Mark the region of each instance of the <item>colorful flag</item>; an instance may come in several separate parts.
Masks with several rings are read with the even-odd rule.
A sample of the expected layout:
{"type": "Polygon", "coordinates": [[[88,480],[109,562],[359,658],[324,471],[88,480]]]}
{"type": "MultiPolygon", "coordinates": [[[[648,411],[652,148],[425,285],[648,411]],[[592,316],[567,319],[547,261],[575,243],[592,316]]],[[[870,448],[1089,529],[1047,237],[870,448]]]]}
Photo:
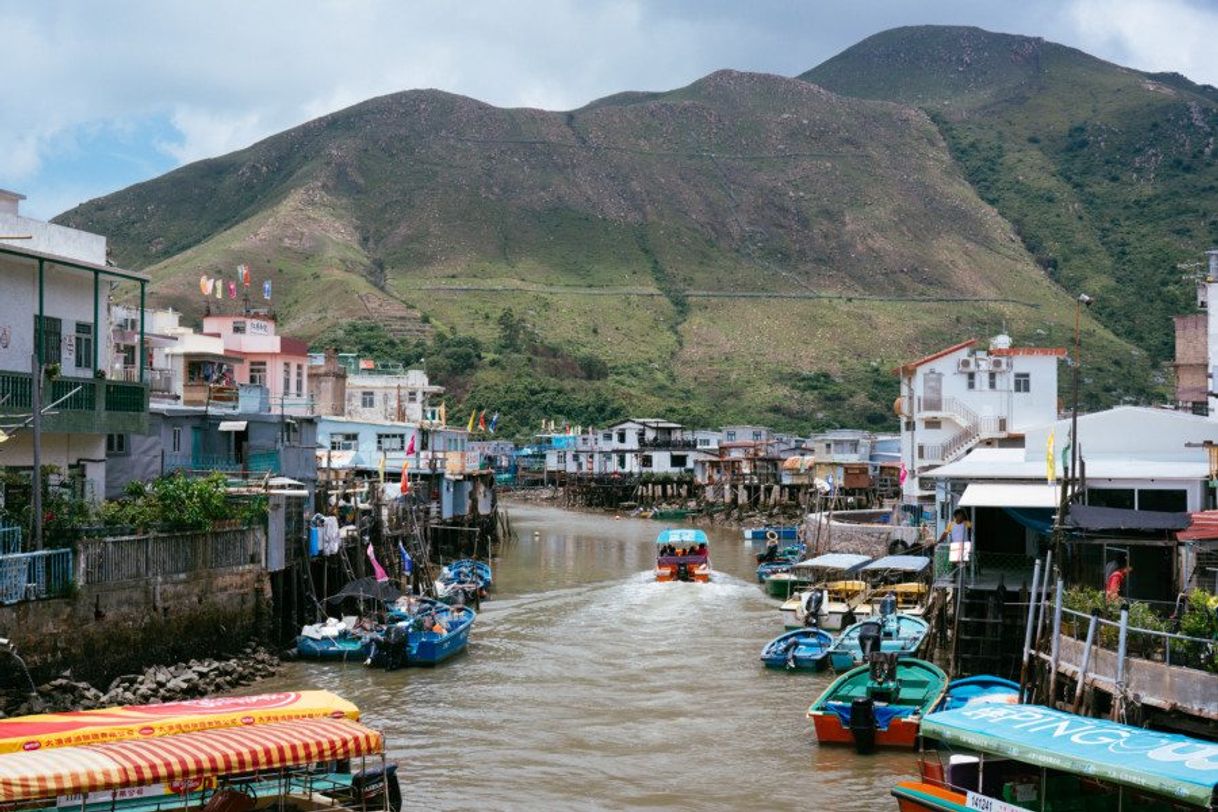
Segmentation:
{"type": "Polygon", "coordinates": [[[203,295],[207,295],[210,291],[208,278],[205,274],[200,277],[200,290],[203,295]]]}
{"type": "Polygon", "coordinates": [[[214,286],[217,299],[222,299],[224,292],[224,283],[222,279],[216,278],[214,286]]]}
{"type": "Polygon", "coordinates": [[[900,464],[899,473],[898,480],[899,478],[899,484],[903,486],[908,478],[908,470],[903,460],[900,464]]]}
{"type": "Polygon", "coordinates": [[[399,541],[398,546],[401,562],[403,576],[408,578],[411,574],[413,569],[413,562],[412,558],[401,541],[399,541]]]}
{"type": "Polygon", "coordinates": [[[489,426],[489,433],[494,434],[496,430],[500,414],[497,411],[492,417],[489,426]]]}
{"type": "Polygon", "coordinates": [[[245,287],[250,287],[251,283],[251,273],[248,264],[243,264],[239,266],[241,273],[241,281],[245,287]]]}
{"type": "Polygon", "coordinates": [[[272,293],[272,284],[270,280],[266,280],[263,285],[263,296],[264,300],[270,300],[272,293]]]}
{"type": "Polygon", "coordinates": [[[386,467],[387,460],[385,451],[382,451],[381,459],[378,465],[379,481],[382,485],[385,483],[386,467]]]}
{"type": "Polygon", "coordinates": [[[481,431],[486,431],[487,429],[486,413],[484,409],[480,414],[478,422],[478,426],[481,431]]]}
{"type": "Polygon", "coordinates": [[[408,476],[409,460],[403,462],[403,464],[400,481],[400,492],[404,495],[408,494],[410,490],[410,486],[408,476]]]}
{"type": "Polygon", "coordinates": [[[475,426],[477,414],[477,410],[475,408],[471,413],[471,415],[467,427],[467,432],[473,432],[475,426]]]}
{"type": "Polygon", "coordinates": [[[416,448],[416,440],[417,432],[414,434],[412,434],[408,445],[406,449],[406,455],[414,455],[416,448]]]}
{"type": "Polygon", "coordinates": [[[237,286],[235,282],[228,282],[229,299],[237,299],[237,286]]]}
{"type": "Polygon", "coordinates": [[[1055,439],[1054,431],[1050,431],[1047,438],[1046,455],[1046,479],[1049,484],[1053,484],[1056,480],[1054,447],[1055,439]]]}
{"type": "Polygon", "coordinates": [[[377,560],[372,543],[370,542],[367,547],[366,552],[374,572],[375,577],[378,582],[384,582],[390,580],[386,572],[377,560]]]}

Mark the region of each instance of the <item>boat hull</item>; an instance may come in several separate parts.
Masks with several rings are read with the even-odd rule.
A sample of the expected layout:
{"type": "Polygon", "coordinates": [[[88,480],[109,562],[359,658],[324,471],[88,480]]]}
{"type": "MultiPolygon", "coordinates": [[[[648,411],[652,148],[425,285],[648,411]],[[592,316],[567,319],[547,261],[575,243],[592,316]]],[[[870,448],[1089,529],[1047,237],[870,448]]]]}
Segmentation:
{"type": "Polygon", "coordinates": [[[892,789],[892,795],[897,799],[899,812],[965,812],[970,809],[967,805],[967,795],[924,782],[904,781],[899,783],[892,789]]]}
{"type": "Polygon", "coordinates": [[[370,648],[369,641],[324,639],[320,640],[302,636],[297,639],[296,650],[298,658],[321,661],[362,661],[367,658],[370,648]]]}
{"type": "MultiPolygon", "coordinates": [[[[915,748],[920,722],[920,716],[912,718],[896,718],[891,720],[886,728],[876,730],[874,742],[876,747],[915,748]]],[[[854,735],[849,728],[842,724],[840,717],[829,711],[815,711],[810,713],[818,742],[822,744],[840,744],[853,745],[855,741],[854,735]]]]}
{"type": "Polygon", "coordinates": [[[433,666],[446,660],[461,652],[467,647],[469,634],[472,623],[466,623],[460,627],[437,639],[426,639],[422,633],[412,633],[412,637],[419,634],[419,637],[410,641],[411,650],[410,657],[411,665],[433,666]]]}
{"type": "Polygon", "coordinates": [[[655,571],[655,580],[658,582],[675,582],[683,580],[691,582],[704,583],[709,582],[710,578],[710,571],[709,567],[690,570],[688,577],[683,579],[678,577],[675,567],[657,567],[655,571]]]}

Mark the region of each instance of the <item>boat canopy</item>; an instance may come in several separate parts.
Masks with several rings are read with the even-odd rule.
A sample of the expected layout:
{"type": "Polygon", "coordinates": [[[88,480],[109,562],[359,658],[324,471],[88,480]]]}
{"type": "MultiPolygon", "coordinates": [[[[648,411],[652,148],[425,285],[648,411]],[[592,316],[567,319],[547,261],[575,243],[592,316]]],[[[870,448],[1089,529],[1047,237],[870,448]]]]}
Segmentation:
{"type": "Polygon", "coordinates": [[[1207,808],[1213,802],[1218,780],[1218,743],[1134,727],[1100,719],[1088,718],[1040,706],[985,704],[928,714],[921,723],[921,735],[944,743],[1009,758],[1036,766],[1085,775],[1189,801],[1207,808]]]}
{"type": "Polygon", "coordinates": [[[133,705],[92,710],[50,713],[0,719],[0,753],[39,750],[128,739],[171,735],[214,728],[260,725],[307,718],[345,717],[354,721],[359,719],[359,710],[355,705],[328,691],[302,691],[201,699],[146,705],[133,705]]]}
{"type": "Polygon", "coordinates": [[[656,540],[656,545],[665,545],[669,544],[678,545],[701,544],[707,543],[707,537],[703,530],[682,528],[683,529],[668,529],[661,531],[656,540]]]}
{"type": "Polygon", "coordinates": [[[347,598],[354,598],[379,601],[385,603],[392,603],[402,596],[400,590],[388,581],[378,581],[373,575],[348,582],[339,592],[327,598],[327,602],[338,602],[347,598]]]}
{"type": "Polygon", "coordinates": [[[858,554],[836,553],[828,553],[799,562],[796,566],[800,568],[813,568],[839,570],[846,572],[855,571],[872,559],[868,556],[858,554]]]}
{"type": "Polygon", "coordinates": [[[67,795],[206,778],[214,776],[297,767],[325,761],[349,759],[383,752],[383,739],[380,733],[348,719],[307,719],[253,727],[222,728],[147,739],[130,739],[92,745],[0,754],[0,804],[67,795]]]}
{"type": "Polygon", "coordinates": [[[874,572],[887,570],[892,571],[920,572],[930,565],[931,561],[928,557],[909,555],[893,555],[880,558],[863,567],[862,572],[874,572]]]}

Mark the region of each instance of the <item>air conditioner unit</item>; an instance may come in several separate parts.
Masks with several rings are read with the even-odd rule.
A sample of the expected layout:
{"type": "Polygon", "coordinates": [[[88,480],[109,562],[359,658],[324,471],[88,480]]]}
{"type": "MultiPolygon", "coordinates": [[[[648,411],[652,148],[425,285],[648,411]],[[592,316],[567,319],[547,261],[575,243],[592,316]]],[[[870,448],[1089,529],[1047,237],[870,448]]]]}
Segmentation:
{"type": "Polygon", "coordinates": [[[971,357],[960,358],[958,365],[958,370],[962,372],[971,372],[977,369],[975,359],[971,357]]]}
{"type": "Polygon", "coordinates": [[[1002,357],[990,357],[990,369],[994,371],[1003,371],[1009,369],[1009,359],[1002,357]]]}

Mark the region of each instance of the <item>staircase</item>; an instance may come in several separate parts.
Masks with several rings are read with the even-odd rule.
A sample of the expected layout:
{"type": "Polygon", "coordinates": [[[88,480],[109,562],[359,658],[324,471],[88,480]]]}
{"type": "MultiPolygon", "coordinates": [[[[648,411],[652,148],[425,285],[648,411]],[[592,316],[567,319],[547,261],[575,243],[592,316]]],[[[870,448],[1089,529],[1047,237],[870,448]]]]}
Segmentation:
{"type": "Polygon", "coordinates": [[[1004,436],[1006,432],[1006,418],[995,416],[980,416],[961,400],[952,396],[940,400],[937,408],[927,408],[925,402],[922,403],[922,413],[918,416],[941,415],[952,420],[960,425],[960,430],[943,443],[922,446],[921,462],[937,464],[945,464],[958,458],[970,449],[982,438],[1004,436]]]}

